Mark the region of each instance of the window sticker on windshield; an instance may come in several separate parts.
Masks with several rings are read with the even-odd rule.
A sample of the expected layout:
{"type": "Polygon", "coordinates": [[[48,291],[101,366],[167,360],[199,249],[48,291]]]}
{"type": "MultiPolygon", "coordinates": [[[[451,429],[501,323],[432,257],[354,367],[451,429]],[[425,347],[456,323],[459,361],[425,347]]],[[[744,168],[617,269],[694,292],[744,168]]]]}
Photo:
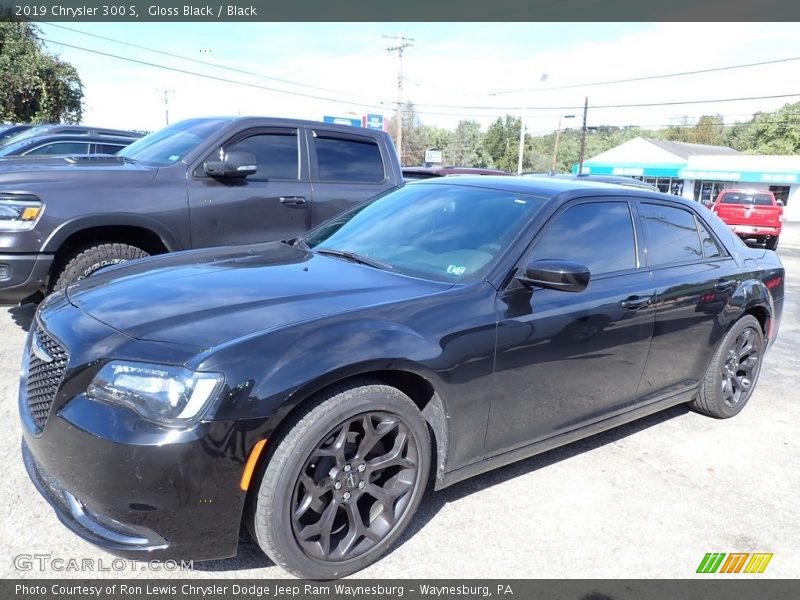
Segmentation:
{"type": "Polygon", "coordinates": [[[447,267],[447,273],[455,275],[463,275],[466,271],[466,267],[464,266],[452,265],[452,264],[447,267]]]}
{"type": "Polygon", "coordinates": [[[522,199],[516,198],[514,201],[515,203],[520,204],[527,204],[527,202],[526,201],[522,199]]]}
{"type": "Polygon", "coordinates": [[[180,157],[180,155],[172,154],[174,155],[169,155],[171,156],[167,159],[171,162],[174,162],[178,160],[180,157]]]}

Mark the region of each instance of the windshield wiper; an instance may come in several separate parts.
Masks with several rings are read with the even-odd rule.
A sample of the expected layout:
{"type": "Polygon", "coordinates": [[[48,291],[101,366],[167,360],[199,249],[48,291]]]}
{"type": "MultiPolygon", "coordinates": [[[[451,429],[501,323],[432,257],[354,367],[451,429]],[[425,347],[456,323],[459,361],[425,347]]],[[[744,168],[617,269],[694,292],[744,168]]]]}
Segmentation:
{"type": "Polygon", "coordinates": [[[321,248],[316,248],[315,252],[322,255],[343,258],[350,260],[357,263],[384,270],[394,270],[393,266],[383,262],[350,251],[321,248]]]}

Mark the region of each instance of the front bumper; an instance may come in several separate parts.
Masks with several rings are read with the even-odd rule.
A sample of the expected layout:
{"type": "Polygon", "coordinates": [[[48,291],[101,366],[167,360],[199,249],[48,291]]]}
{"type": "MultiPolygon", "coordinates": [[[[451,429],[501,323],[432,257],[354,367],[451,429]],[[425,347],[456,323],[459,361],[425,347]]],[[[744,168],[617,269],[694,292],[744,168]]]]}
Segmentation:
{"type": "Polygon", "coordinates": [[[0,306],[16,305],[21,301],[44,289],[47,283],[53,259],[53,255],[35,254],[0,254],[0,306]]]}
{"type": "MultiPolygon", "coordinates": [[[[28,405],[26,376],[21,379],[19,409],[23,427],[23,455],[30,478],[64,524],[82,538],[115,555],[138,560],[206,560],[226,558],[236,554],[246,493],[238,487],[247,454],[257,439],[263,421],[205,421],[188,430],[169,429],[145,421],[125,407],[102,403],[83,394],[102,362],[95,358],[112,356],[119,359],[149,360],[161,345],[134,340],[106,326],[69,304],[61,293],[46,301],[47,311],[40,311],[32,327],[42,327],[69,352],[68,363],[43,423],[35,423],[28,405]]],[[[29,340],[25,356],[31,356],[29,340]]]]}

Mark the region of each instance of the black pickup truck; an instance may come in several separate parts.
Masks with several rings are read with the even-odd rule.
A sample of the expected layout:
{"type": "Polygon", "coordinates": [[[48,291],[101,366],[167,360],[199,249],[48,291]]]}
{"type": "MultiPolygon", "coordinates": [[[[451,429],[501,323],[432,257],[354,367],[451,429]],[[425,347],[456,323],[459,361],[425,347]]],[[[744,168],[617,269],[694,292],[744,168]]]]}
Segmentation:
{"type": "Polygon", "coordinates": [[[201,118],[182,121],[140,139],[116,155],[0,160],[0,304],[8,305],[40,298],[104,267],[148,255],[211,246],[244,244],[293,238],[347,208],[403,182],[399,161],[389,136],[385,132],[297,120],[249,117],[245,118],[201,118]]]}

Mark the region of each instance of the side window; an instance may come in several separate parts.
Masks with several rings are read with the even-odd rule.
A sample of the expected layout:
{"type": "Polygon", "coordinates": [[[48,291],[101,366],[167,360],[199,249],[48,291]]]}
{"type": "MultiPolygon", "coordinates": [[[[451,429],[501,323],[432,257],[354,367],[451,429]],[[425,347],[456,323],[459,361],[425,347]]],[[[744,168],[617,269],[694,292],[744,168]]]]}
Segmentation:
{"type": "Polygon", "coordinates": [[[718,244],[712,235],[708,231],[702,222],[697,218],[697,224],[700,236],[703,252],[703,256],[706,258],[712,258],[721,257],[723,254],[718,244]]]}
{"type": "Polygon", "coordinates": [[[366,139],[362,141],[317,134],[314,140],[317,158],[319,179],[323,181],[340,181],[374,183],[383,181],[385,177],[385,171],[379,147],[375,142],[366,139]]]}
{"type": "Polygon", "coordinates": [[[649,266],[655,266],[695,260],[702,258],[703,254],[694,215],[683,209],[661,205],[642,203],[639,210],[644,226],[646,237],[646,254],[649,266]]]}
{"type": "Polygon", "coordinates": [[[225,147],[225,151],[248,152],[256,157],[257,171],[255,175],[249,178],[254,180],[263,179],[299,180],[299,163],[298,138],[296,133],[264,133],[251,136],[225,147]]]}
{"type": "Polygon", "coordinates": [[[84,142],[58,142],[56,143],[46,144],[25,153],[25,155],[58,155],[81,154],[87,154],[89,151],[89,144],[84,142]]]}
{"type": "Polygon", "coordinates": [[[546,230],[542,238],[536,245],[533,252],[533,259],[555,259],[570,260],[588,267],[593,276],[618,271],[637,268],[636,249],[632,218],[627,202],[616,201],[612,202],[596,202],[576,205],[561,213],[546,230]]]}
{"type": "Polygon", "coordinates": [[[96,153],[114,155],[126,146],[123,145],[115,144],[102,144],[98,143],[96,146],[96,153]]]}

